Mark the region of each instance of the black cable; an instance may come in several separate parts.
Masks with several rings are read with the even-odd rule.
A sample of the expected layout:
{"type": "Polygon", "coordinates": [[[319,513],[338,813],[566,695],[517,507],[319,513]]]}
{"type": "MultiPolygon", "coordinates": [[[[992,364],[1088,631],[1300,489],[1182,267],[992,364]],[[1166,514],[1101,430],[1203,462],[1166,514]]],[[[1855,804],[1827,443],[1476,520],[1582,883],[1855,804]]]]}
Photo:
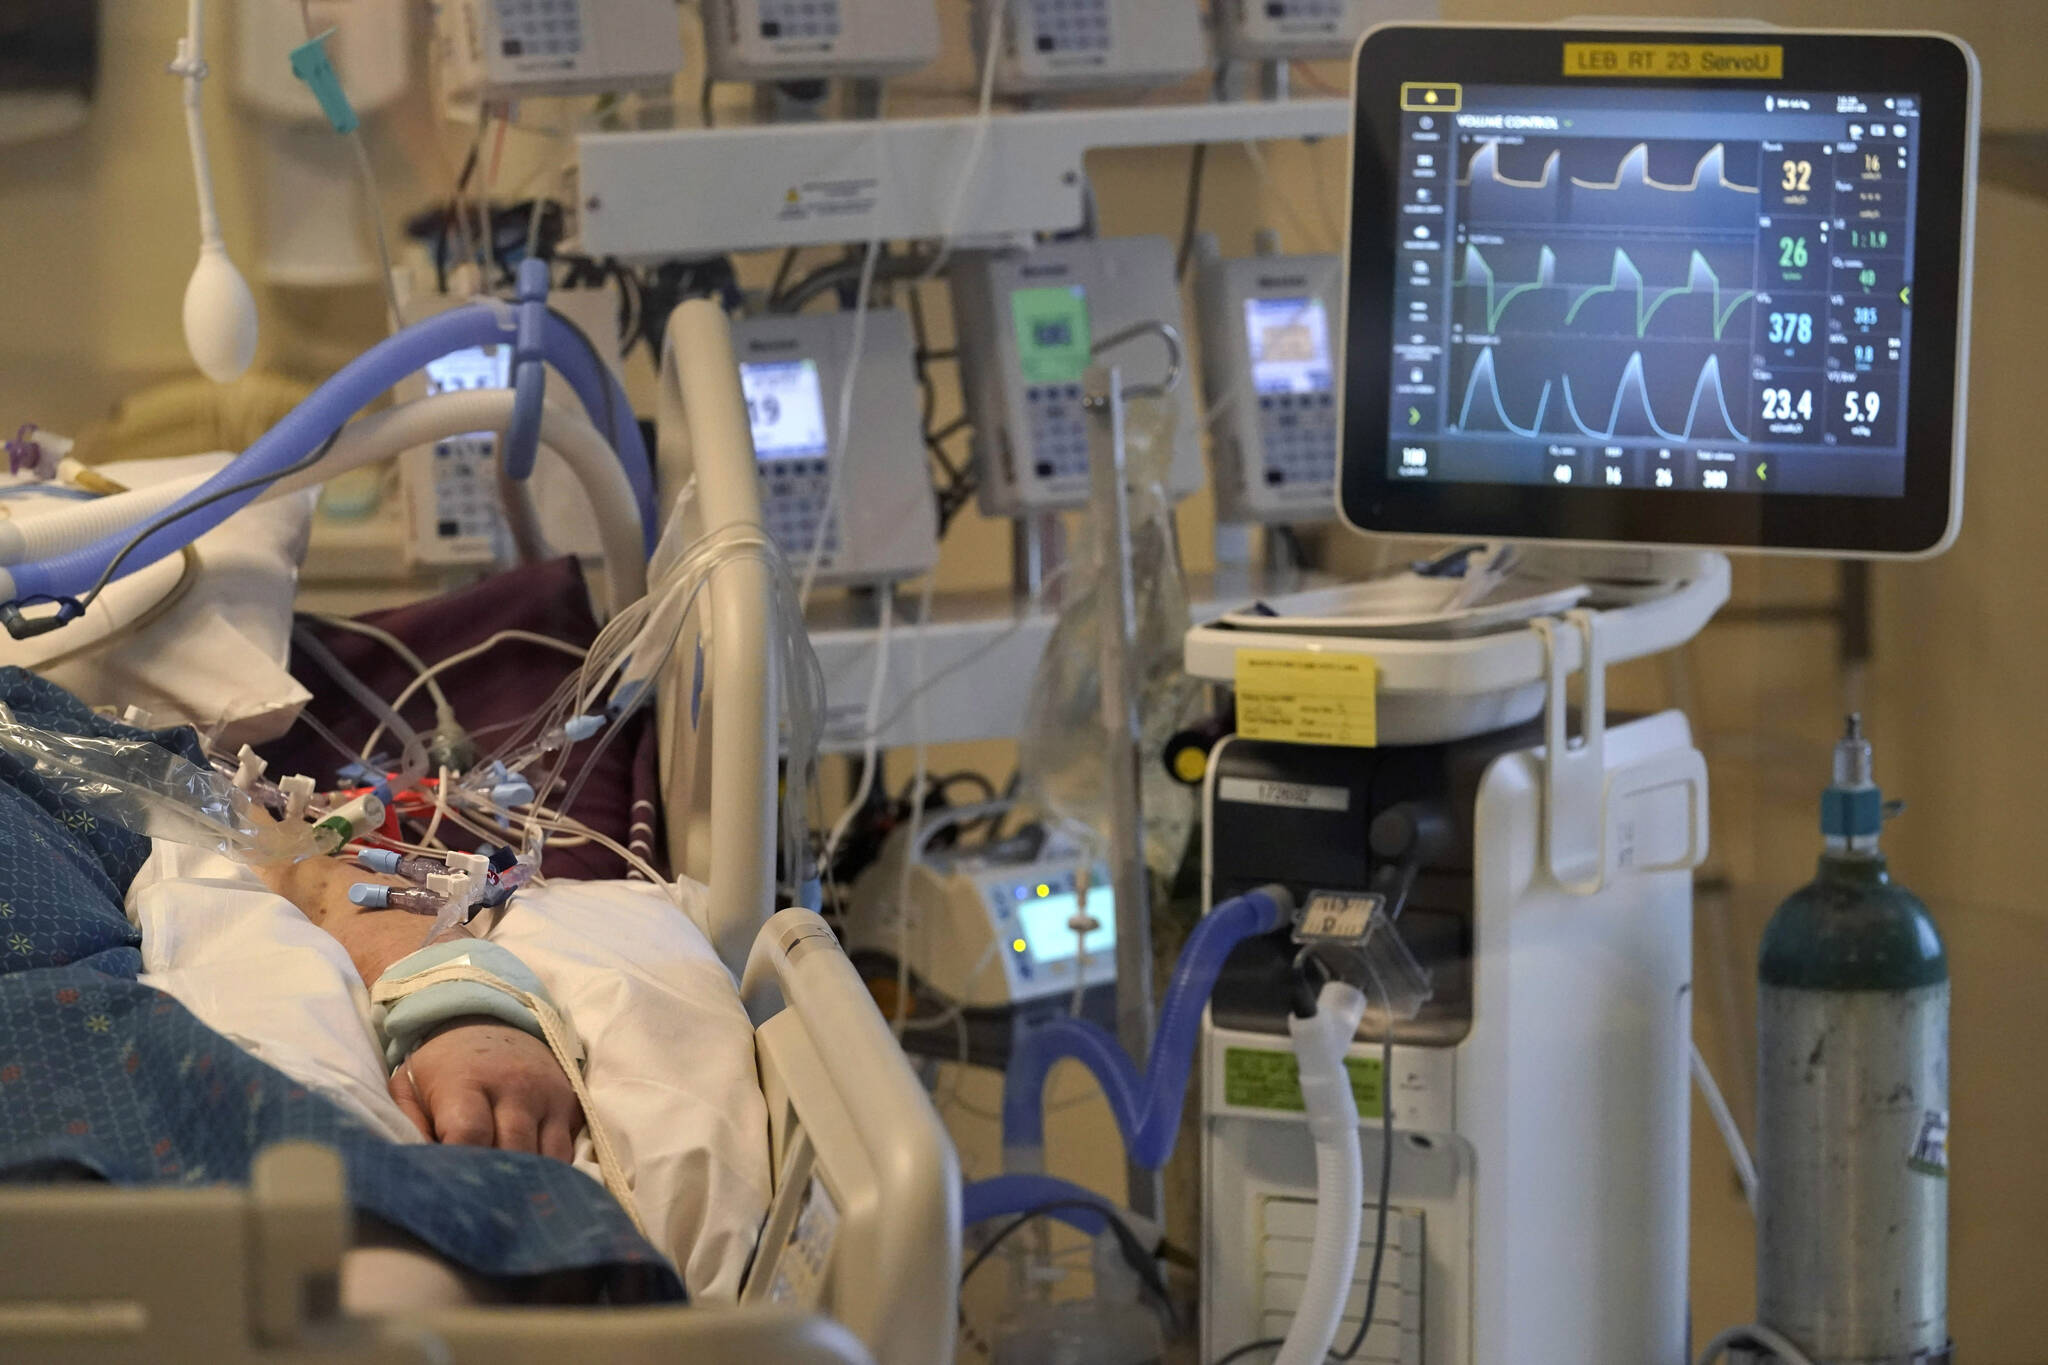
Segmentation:
{"type": "MultiPolygon", "coordinates": [[[[958,483],[964,476],[962,468],[954,462],[940,443],[927,439],[926,444],[928,453],[939,465],[946,475],[949,487],[958,483]]],[[[945,490],[940,490],[942,507],[945,490]]]]}
{"type": "Polygon", "coordinates": [[[1277,1349],[1284,1345],[1284,1338],[1267,1338],[1247,1342],[1235,1348],[1212,1364],[1215,1365],[1229,1365],[1256,1351],[1270,1349],[1277,1349]]]}
{"type": "Polygon", "coordinates": [[[120,568],[146,540],[164,528],[205,507],[309,470],[326,457],[341,434],[338,430],[307,456],[280,471],[257,476],[217,490],[192,505],[174,506],[145,524],[113,557],[86,593],[75,599],[59,599],[60,611],[57,618],[45,618],[35,623],[51,629],[45,622],[67,623],[83,614],[114,579],[120,568]]]}
{"type": "Polygon", "coordinates": [[[981,789],[983,800],[991,803],[998,799],[997,791],[993,782],[984,774],[970,770],[962,770],[941,777],[931,784],[931,789],[942,794],[952,786],[964,782],[974,784],[981,789]]]}
{"type": "Polygon", "coordinates": [[[1163,1277],[1151,1255],[1111,1204],[1100,1199],[1066,1198],[1046,1202],[1018,1215],[1005,1225],[969,1260],[960,1277],[961,1288],[1007,1239],[1032,1222],[1063,1210],[1086,1209],[1103,1215],[1125,1259],[1170,1320],[1173,1314],[1171,1298],[1163,1277]]]}
{"type": "Polygon", "coordinates": [[[768,298],[772,300],[783,292],[799,254],[799,248],[792,246],[786,250],[781,259],[768,292],[768,298]]]}
{"type": "Polygon", "coordinates": [[[1187,183],[1187,194],[1182,227],[1176,258],[1176,281],[1184,279],[1192,256],[1200,213],[1207,149],[1207,145],[1199,143],[1192,148],[1187,183]]]}
{"type": "Polygon", "coordinates": [[[1356,1356],[1371,1328],[1379,1293],[1381,1272],[1387,1240],[1388,1206],[1391,1190],[1391,1174],[1393,1150],[1393,1105],[1391,1095],[1393,1021],[1390,1011],[1382,1024],[1380,1091],[1382,1114],[1381,1134],[1382,1148],[1374,1251],[1369,1272],[1367,1297],[1358,1329],[1348,1346],[1333,1359],[1348,1363],[1356,1356]]]}

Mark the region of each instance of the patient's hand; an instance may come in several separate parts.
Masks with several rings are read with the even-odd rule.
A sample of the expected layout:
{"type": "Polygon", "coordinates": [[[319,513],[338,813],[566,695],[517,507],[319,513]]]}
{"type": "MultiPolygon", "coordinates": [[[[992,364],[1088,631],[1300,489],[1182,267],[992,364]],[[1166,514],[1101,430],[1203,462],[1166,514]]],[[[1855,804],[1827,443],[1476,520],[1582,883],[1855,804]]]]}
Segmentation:
{"type": "Polygon", "coordinates": [[[581,1107],[561,1068],[545,1044],[526,1033],[482,1016],[453,1020],[430,1035],[390,1079],[391,1097],[428,1139],[443,1143],[491,1147],[546,1155],[565,1162],[571,1160],[575,1137],[585,1125],[581,1107]]]}
{"type": "MultiPolygon", "coordinates": [[[[391,1097],[426,1137],[437,1142],[536,1152],[568,1162],[585,1120],[579,1102],[547,1045],[528,1034],[482,1015],[450,1021],[430,1035],[389,1080],[391,1097]]],[[[365,881],[407,886],[403,878],[379,876],[336,856],[256,869],[266,884],[344,946],[364,983],[374,983],[389,966],[421,948],[433,921],[401,910],[364,910],[349,903],[347,892],[352,883],[365,881]]],[[[458,925],[437,936],[436,942],[473,936],[458,925]]]]}

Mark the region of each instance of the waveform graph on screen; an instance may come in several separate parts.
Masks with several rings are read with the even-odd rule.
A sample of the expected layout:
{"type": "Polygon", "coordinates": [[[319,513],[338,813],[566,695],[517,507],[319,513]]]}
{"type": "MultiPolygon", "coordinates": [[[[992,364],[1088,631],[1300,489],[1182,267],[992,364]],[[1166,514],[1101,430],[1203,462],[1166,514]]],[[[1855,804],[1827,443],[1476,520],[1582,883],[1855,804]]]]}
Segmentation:
{"type": "Polygon", "coordinates": [[[1523,138],[1466,138],[1461,146],[1458,188],[1464,199],[1463,221],[1469,224],[1517,225],[1546,224],[1754,233],[1761,202],[1759,147],[1754,143],[1669,139],[1531,137],[1523,138]]]}
{"type": "Polygon", "coordinates": [[[1748,336],[1754,299],[1754,251],[1748,244],[1650,239],[1616,246],[1611,237],[1588,239],[1557,235],[1464,244],[1457,255],[1453,322],[1460,337],[1546,337],[1561,341],[1595,339],[1692,341],[1713,344],[1748,336]]]}
{"type": "Polygon", "coordinates": [[[1742,374],[1741,348],[1704,351],[1693,343],[1594,343],[1568,349],[1524,344],[1467,347],[1454,377],[1451,425],[1456,432],[1574,441],[1745,444],[1750,438],[1738,414],[1745,406],[1729,397],[1731,381],[1742,374]]]}

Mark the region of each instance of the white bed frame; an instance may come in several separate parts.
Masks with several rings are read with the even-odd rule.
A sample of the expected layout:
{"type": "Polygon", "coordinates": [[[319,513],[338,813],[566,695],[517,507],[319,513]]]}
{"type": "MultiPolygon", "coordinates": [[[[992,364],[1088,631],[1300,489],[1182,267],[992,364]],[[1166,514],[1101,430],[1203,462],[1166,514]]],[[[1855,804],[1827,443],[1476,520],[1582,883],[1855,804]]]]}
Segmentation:
{"type": "MultiPolygon", "coordinates": [[[[124,1190],[88,1183],[0,1187],[0,1361],[96,1365],[215,1365],[318,1361],[326,1365],[579,1365],[583,1362],[743,1362],[748,1365],[942,1365],[953,1360],[961,1238],[958,1159],[935,1109],[830,928],[808,909],[774,911],[778,687],[764,627],[774,607],[766,566],[737,560],[714,577],[704,705],[691,723],[694,649],[678,649],[679,673],[664,680],[662,717],[671,863],[709,886],[706,932],[736,977],[755,1028],[776,1189],[739,1305],[635,1308],[487,1308],[463,1305],[456,1279],[417,1252],[357,1249],[338,1156],[316,1144],[281,1144],[259,1155],[249,1186],[124,1190]],[[373,1314],[346,1311],[375,1276],[404,1282],[416,1306],[373,1314]]],[[[661,401],[660,477],[669,498],[695,473],[697,530],[761,520],[752,444],[725,319],[716,304],[695,300],[672,317],[661,401]]]]}

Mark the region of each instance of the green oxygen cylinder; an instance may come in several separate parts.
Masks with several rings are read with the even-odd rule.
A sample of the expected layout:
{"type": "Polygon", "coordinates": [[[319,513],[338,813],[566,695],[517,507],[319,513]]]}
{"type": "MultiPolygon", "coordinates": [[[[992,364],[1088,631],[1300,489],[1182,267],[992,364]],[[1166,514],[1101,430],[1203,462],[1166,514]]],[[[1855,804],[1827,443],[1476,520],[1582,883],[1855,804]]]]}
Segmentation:
{"type": "Polygon", "coordinates": [[[1924,903],[1891,880],[1878,840],[1886,811],[1859,718],[1852,715],[1835,753],[1833,782],[1823,794],[1819,875],[1781,904],[1765,931],[1760,955],[1757,1262],[1759,1322],[1779,1332],[1817,1365],[1937,1365],[1951,1359],[1946,1317],[1950,978],[1942,939],[1924,903]]]}

